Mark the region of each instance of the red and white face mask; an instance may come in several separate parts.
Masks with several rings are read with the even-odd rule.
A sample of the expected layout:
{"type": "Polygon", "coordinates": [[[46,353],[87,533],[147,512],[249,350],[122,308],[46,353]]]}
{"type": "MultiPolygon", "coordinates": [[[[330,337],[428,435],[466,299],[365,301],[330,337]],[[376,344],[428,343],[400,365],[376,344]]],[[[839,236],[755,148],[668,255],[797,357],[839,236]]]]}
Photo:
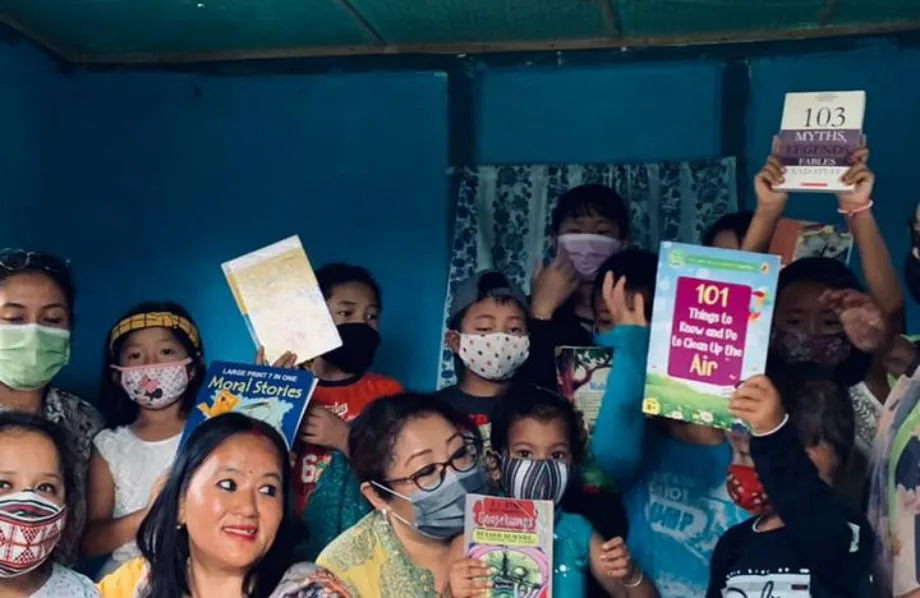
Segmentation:
{"type": "Polygon", "coordinates": [[[734,464],[729,466],[726,487],[728,493],[734,503],[741,508],[755,515],[761,515],[770,511],[770,504],[764,488],[754,467],[734,464]]]}
{"type": "Polygon", "coordinates": [[[184,360],[175,362],[127,367],[111,366],[120,373],[120,383],[130,399],[143,408],[153,410],[163,409],[172,405],[181,398],[189,383],[188,365],[193,361],[189,358],[184,360]]]}
{"type": "Polygon", "coordinates": [[[66,521],[66,508],[59,506],[30,490],[0,496],[0,578],[13,578],[29,572],[37,568],[50,557],[62,534],[66,521]]]}

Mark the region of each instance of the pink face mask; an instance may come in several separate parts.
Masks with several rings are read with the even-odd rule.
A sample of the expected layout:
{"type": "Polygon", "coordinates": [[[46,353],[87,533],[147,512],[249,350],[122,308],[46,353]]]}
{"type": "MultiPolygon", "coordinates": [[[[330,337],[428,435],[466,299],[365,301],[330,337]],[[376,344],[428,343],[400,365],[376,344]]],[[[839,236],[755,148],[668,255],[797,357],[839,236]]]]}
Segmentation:
{"type": "Polygon", "coordinates": [[[594,234],[565,234],[558,237],[559,245],[572,262],[575,269],[584,281],[593,281],[600,267],[606,259],[621,250],[622,241],[607,236],[594,234]]]}
{"type": "Polygon", "coordinates": [[[185,392],[189,384],[188,365],[193,361],[189,358],[182,361],[129,367],[112,366],[115,370],[120,372],[120,383],[130,399],[143,408],[154,410],[164,409],[175,403],[185,392]]]}

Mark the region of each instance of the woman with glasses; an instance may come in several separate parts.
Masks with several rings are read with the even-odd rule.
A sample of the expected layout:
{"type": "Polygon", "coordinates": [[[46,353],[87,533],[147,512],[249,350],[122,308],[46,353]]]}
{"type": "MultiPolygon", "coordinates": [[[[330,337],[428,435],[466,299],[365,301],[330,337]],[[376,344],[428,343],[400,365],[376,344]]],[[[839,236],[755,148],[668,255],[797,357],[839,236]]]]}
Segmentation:
{"type": "Polygon", "coordinates": [[[431,395],[403,394],[380,399],[373,403],[352,423],[348,442],[353,466],[363,494],[374,508],[372,512],[333,541],[319,556],[317,564],[329,570],[348,585],[353,595],[362,598],[413,597],[438,597],[447,587],[451,562],[463,556],[452,550],[451,541],[463,532],[466,493],[482,493],[485,481],[480,465],[481,437],[468,418],[431,395]]]}
{"type": "Polygon", "coordinates": [[[68,362],[70,355],[70,337],[73,320],[75,289],[68,263],[49,254],[3,248],[0,252],[0,409],[37,415],[58,424],[64,431],[69,455],[74,465],[74,487],[68,524],[58,546],[57,558],[65,564],[73,564],[86,518],[86,478],[93,437],[101,429],[101,417],[88,403],[51,385],[56,375],[68,362]]]}

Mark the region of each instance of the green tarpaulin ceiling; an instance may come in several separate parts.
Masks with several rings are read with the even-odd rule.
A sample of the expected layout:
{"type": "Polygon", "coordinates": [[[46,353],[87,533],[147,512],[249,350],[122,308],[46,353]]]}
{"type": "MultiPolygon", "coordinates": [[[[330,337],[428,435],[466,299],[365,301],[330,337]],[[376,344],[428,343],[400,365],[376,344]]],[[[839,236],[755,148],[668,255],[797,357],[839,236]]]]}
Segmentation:
{"type": "Polygon", "coordinates": [[[71,62],[178,62],[219,59],[413,52],[471,52],[587,48],[694,43],[920,29],[920,0],[0,0],[0,20],[71,62]]]}

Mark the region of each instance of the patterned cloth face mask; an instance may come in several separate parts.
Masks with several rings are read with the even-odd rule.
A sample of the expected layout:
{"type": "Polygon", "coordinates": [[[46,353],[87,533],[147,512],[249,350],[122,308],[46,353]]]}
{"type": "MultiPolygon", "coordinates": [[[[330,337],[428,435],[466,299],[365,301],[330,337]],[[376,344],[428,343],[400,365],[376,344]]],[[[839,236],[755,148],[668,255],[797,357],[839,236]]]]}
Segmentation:
{"type": "Polygon", "coordinates": [[[66,509],[53,503],[32,490],[25,490],[0,497],[0,578],[14,578],[32,571],[38,567],[49,558],[60,538],[66,522],[66,509]]]}
{"type": "Polygon", "coordinates": [[[760,515],[768,513],[770,509],[770,504],[764,488],[754,467],[733,464],[729,466],[726,482],[727,492],[737,506],[754,515],[760,515]]]}
{"type": "Polygon", "coordinates": [[[785,361],[789,363],[812,362],[828,367],[835,367],[847,359],[851,353],[853,347],[845,333],[841,332],[836,334],[814,335],[794,329],[783,332],[773,329],[771,344],[775,353],[785,361]]]}
{"type": "Polygon", "coordinates": [[[192,362],[191,357],[181,361],[175,362],[127,367],[111,366],[115,370],[120,372],[120,384],[127,394],[129,398],[143,408],[153,410],[159,410],[170,406],[180,399],[187,388],[189,383],[188,365],[192,362]]]}
{"type": "Polygon", "coordinates": [[[502,333],[490,333],[488,334],[461,334],[459,356],[466,368],[486,380],[498,382],[507,380],[521,367],[528,358],[530,345],[529,337],[525,336],[502,333]]]}
{"type": "Polygon", "coordinates": [[[505,456],[502,460],[502,486],[509,497],[524,500],[544,500],[553,501],[555,505],[561,501],[567,487],[569,479],[569,466],[566,462],[557,460],[532,460],[516,458],[505,456]]]}

